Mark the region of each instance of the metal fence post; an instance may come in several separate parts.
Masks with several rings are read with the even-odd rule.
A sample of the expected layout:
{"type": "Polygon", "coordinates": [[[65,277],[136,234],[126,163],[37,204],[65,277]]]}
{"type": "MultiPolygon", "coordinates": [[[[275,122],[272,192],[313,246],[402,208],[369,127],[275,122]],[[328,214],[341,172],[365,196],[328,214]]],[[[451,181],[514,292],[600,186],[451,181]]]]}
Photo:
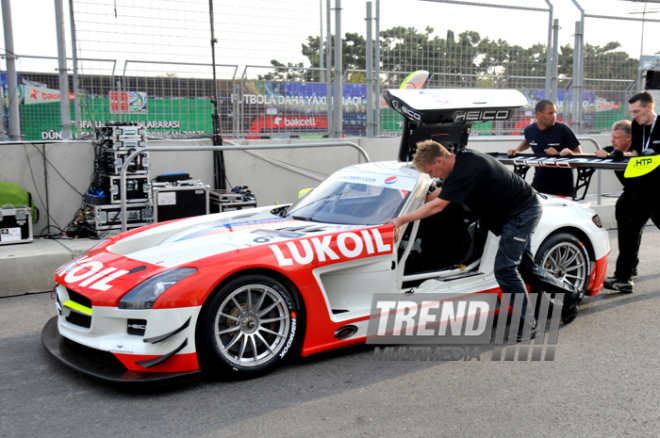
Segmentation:
{"type": "Polygon", "coordinates": [[[380,0],[376,0],[375,32],[376,36],[374,49],[375,77],[376,105],[375,110],[376,136],[380,136],[380,109],[381,111],[380,98],[381,94],[380,89],[380,0]]]}
{"type": "Polygon", "coordinates": [[[374,91],[373,68],[373,47],[372,24],[372,3],[367,1],[366,8],[367,15],[366,20],[367,24],[366,29],[367,34],[366,43],[366,97],[367,101],[366,110],[366,134],[367,138],[374,138],[374,91]]]}
{"type": "Polygon", "coordinates": [[[82,125],[81,120],[79,89],[78,64],[77,51],[77,45],[75,21],[74,17],[73,0],[69,0],[69,13],[70,17],[71,39],[72,51],[73,73],[74,110],[75,118],[74,128],[75,126],[75,134],[74,138],[81,138],[81,129],[82,125]]]}
{"type": "Polygon", "coordinates": [[[334,118],[333,116],[334,128],[333,137],[337,138],[341,138],[343,131],[343,85],[342,81],[343,77],[342,72],[342,46],[341,23],[341,0],[335,0],[335,66],[334,89],[333,108],[334,118]]]}
{"type": "Polygon", "coordinates": [[[550,101],[556,102],[557,98],[558,82],[558,52],[559,54],[558,45],[558,39],[559,23],[558,19],[554,19],[553,29],[552,58],[552,63],[550,71],[551,76],[550,87],[550,101]]]}
{"type": "Polygon", "coordinates": [[[69,89],[66,52],[66,46],[64,32],[64,24],[62,0],[55,0],[55,7],[58,55],[60,98],[61,134],[63,139],[69,139],[71,136],[71,120],[69,102],[69,89]]]}
{"type": "Polygon", "coordinates": [[[553,42],[553,5],[549,0],[545,0],[549,8],[548,14],[549,16],[548,30],[548,34],[546,50],[546,82],[545,87],[546,99],[551,99],[554,103],[555,99],[552,98],[552,61],[554,57],[553,42]]]}
{"type": "Polygon", "coordinates": [[[327,32],[326,39],[326,89],[327,121],[328,119],[327,125],[328,135],[332,136],[334,132],[334,113],[332,103],[333,94],[332,89],[332,46],[331,23],[331,0],[326,0],[326,17],[327,21],[326,32],[327,32]]]}
{"type": "Polygon", "coordinates": [[[575,23],[575,44],[573,60],[573,111],[572,128],[576,134],[582,134],[582,115],[583,85],[582,77],[584,57],[583,52],[582,20],[575,23]]]}

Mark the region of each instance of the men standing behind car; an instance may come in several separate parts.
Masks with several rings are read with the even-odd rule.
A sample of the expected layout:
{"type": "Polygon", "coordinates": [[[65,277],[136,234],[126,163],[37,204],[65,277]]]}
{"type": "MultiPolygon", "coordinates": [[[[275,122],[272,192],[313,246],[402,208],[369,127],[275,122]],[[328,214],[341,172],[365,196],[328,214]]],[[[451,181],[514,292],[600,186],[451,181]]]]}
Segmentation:
{"type": "MultiPolygon", "coordinates": [[[[488,230],[501,237],[494,265],[495,278],[503,292],[511,295],[511,302],[521,296],[523,300],[519,338],[523,337],[523,327],[533,328],[530,336],[534,337],[535,321],[533,316],[527,316],[527,295],[526,282],[536,291],[544,290],[549,293],[564,293],[565,297],[562,318],[565,324],[572,322],[577,314],[577,293],[572,286],[564,284],[537,265],[531,252],[531,235],[540,220],[542,208],[537,196],[528,184],[491,156],[467,149],[452,154],[439,143],[429,140],[417,144],[417,150],[412,162],[418,171],[426,173],[433,178],[440,178],[445,181],[438,196],[414,211],[389,221],[395,225],[395,238],[397,238],[403,224],[425,218],[442,211],[452,202],[463,203],[474,212],[488,230]]],[[[441,234],[447,230],[438,230],[441,234]]]]}
{"type": "MultiPolygon", "coordinates": [[[[612,145],[596,151],[595,155],[601,158],[610,158],[617,160],[636,155],[632,148],[631,122],[627,120],[617,121],[613,126],[611,137],[612,145]]],[[[624,188],[616,203],[615,210],[615,216],[617,223],[618,233],[618,247],[620,249],[626,245],[626,237],[624,232],[622,232],[626,225],[627,218],[633,208],[632,199],[632,195],[634,191],[634,186],[637,180],[633,178],[624,178],[624,171],[616,171],[614,172],[624,188]]],[[[616,283],[617,273],[615,270],[614,276],[607,279],[606,281],[612,283],[616,283]]],[[[638,263],[637,259],[632,262],[634,275],[638,263]]],[[[632,292],[632,284],[628,286],[632,292]]],[[[622,288],[627,289],[623,285],[622,288]]]]}
{"type": "MultiPolygon", "coordinates": [[[[534,153],[539,155],[544,154],[550,156],[570,156],[576,153],[582,153],[579,142],[567,124],[557,122],[557,111],[553,102],[544,99],[539,101],[535,108],[537,122],[526,127],[524,131],[524,139],[518,147],[507,152],[508,157],[513,157],[531,147],[534,153]]],[[[573,196],[574,191],[573,174],[572,169],[553,169],[538,167],[535,171],[532,187],[540,192],[560,196],[573,196]]]]}
{"type": "MultiPolygon", "coordinates": [[[[621,213],[619,213],[619,202],[617,202],[617,223],[619,252],[614,276],[607,278],[604,284],[605,288],[626,293],[634,293],[634,285],[632,278],[636,273],[640,243],[644,227],[650,218],[660,229],[660,204],[657,200],[657,188],[660,181],[660,172],[656,171],[624,184],[624,192],[625,198],[621,213]]],[[[629,100],[629,108],[633,118],[631,129],[632,155],[651,155],[660,153],[660,129],[654,109],[654,97],[647,91],[633,95],[629,100]]]]}

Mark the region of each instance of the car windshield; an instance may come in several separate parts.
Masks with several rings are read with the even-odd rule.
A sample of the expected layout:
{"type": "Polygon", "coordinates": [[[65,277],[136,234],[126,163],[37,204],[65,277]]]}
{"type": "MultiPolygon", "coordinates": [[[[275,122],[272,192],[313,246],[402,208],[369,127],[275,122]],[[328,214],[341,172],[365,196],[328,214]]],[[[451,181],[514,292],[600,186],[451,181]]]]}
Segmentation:
{"type": "Polygon", "coordinates": [[[414,178],[398,176],[391,176],[379,174],[358,174],[346,172],[341,172],[331,176],[289,209],[287,216],[297,219],[328,223],[332,223],[348,225],[368,225],[381,224],[397,215],[417,182],[414,178]]]}

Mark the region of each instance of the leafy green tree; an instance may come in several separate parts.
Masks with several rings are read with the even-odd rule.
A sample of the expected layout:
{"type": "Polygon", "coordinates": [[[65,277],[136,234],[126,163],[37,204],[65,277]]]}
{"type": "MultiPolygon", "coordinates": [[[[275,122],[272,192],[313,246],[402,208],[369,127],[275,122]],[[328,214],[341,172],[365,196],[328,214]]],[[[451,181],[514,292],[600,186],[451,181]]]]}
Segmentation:
{"type": "Polygon", "coordinates": [[[612,79],[635,79],[637,75],[637,71],[639,64],[639,60],[628,57],[628,54],[620,50],[621,44],[617,42],[610,42],[603,46],[594,46],[587,44],[585,46],[585,78],[612,79]]]}
{"type": "MultiPolygon", "coordinates": [[[[587,43],[584,48],[584,79],[591,79],[622,80],[635,80],[637,77],[637,71],[639,64],[639,60],[631,57],[626,53],[620,50],[621,44],[617,42],[610,42],[602,46],[594,46],[587,43]]],[[[559,77],[573,77],[573,59],[574,49],[571,45],[561,46],[558,57],[559,71],[559,77]]],[[[597,86],[602,90],[621,90],[621,85],[614,82],[602,82],[598,84],[590,84],[591,87],[597,86]]]]}
{"type": "MultiPolygon", "coordinates": [[[[366,68],[366,39],[357,33],[346,33],[345,37],[342,41],[342,71],[345,72],[349,71],[348,80],[349,83],[359,83],[364,82],[366,74],[355,69],[364,71],[366,68]]],[[[311,68],[325,68],[326,66],[319,66],[319,37],[307,36],[307,43],[302,45],[302,54],[309,60],[311,68]]],[[[307,74],[305,79],[309,81],[319,77],[318,73],[316,74],[307,74]]],[[[334,63],[335,50],[334,45],[331,55],[331,59],[334,63]]],[[[322,48],[325,50],[325,43],[322,48]]]]}
{"type": "MultiPolygon", "coordinates": [[[[547,53],[545,44],[537,43],[526,48],[518,45],[512,45],[501,39],[482,38],[477,31],[465,31],[458,34],[448,29],[444,39],[435,34],[434,28],[426,27],[422,32],[413,27],[398,26],[380,32],[381,68],[386,83],[399,83],[409,72],[422,69],[432,71],[433,75],[431,85],[443,87],[454,86],[479,86],[517,88],[529,86],[529,77],[545,82],[547,53]]],[[[638,61],[620,50],[621,45],[617,42],[610,42],[603,46],[585,45],[585,78],[635,80],[638,61]]],[[[342,72],[348,72],[348,82],[363,82],[365,78],[363,71],[366,67],[366,40],[358,33],[347,33],[342,41],[342,72]]],[[[278,70],[263,77],[267,79],[313,81],[320,77],[317,72],[299,69],[293,71],[292,67],[302,67],[302,63],[285,65],[276,60],[270,62],[278,70]]],[[[560,79],[572,76],[573,48],[569,45],[560,47],[558,55],[558,71],[560,79]]],[[[301,51],[312,67],[319,67],[319,50],[323,47],[318,37],[309,36],[301,51]]]]}
{"type": "Polygon", "coordinates": [[[295,82],[300,81],[304,74],[303,63],[301,62],[297,64],[287,63],[286,65],[276,60],[271,60],[271,64],[275,70],[264,75],[258,75],[258,80],[277,81],[282,81],[295,82]]]}

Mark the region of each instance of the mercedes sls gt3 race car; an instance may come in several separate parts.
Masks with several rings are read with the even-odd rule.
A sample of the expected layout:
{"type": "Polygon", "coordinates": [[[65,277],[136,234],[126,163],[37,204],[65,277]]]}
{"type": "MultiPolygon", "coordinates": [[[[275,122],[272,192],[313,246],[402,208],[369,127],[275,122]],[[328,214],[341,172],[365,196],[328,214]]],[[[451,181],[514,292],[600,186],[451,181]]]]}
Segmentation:
{"type": "MultiPolygon", "coordinates": [[[[199,375],[202,369],[225,375],[255,375],[271,369],[291,355],[305,356],[365,342],[374,294],[394,292],[435,293],[502,293],[492,273],[499,237],[482,230],[475,215],[460,205],[451,205],[441,214],[405,226],[398,241],[394,241],[394,226],[385,222],[421,206],[433,180],[416,171],[405,158],[400,161],[357,164],[337,171],[294,205],[263,207],[153,224],[114,236],[56,271],[53,292],[58,314],[45,325],[42,335],[44,346],[59,360],[81,372],[112,381],[158,381],[199,375]]],[[[608,235],[594,211],[568,199],[542,196],[543,215],[531,242],[537,261],[563,280],[573,284],[586,295],[595,295],[602,287],[610,251],[608,235]]],[[[459,121],[441,124],[452,150],[467,143],[465,112],[471,108],[469,90],[432,90],[443,94],[446,108],[435,110],[435,120],[459,116],[459,121]]],[[[410,90],[397,90],[385,98],[405,116],[407,131],[402,139],[402,149],[411,148],[417,139],[433,137],[433,130],[422,122],[414,124],[428,115],[401,100],[410,90]]],[[[472,121],[504,114],[510,107],[521,106],[520,96],[514,93],[479,94],[480,115],[467,115],[472,121]]]]}

